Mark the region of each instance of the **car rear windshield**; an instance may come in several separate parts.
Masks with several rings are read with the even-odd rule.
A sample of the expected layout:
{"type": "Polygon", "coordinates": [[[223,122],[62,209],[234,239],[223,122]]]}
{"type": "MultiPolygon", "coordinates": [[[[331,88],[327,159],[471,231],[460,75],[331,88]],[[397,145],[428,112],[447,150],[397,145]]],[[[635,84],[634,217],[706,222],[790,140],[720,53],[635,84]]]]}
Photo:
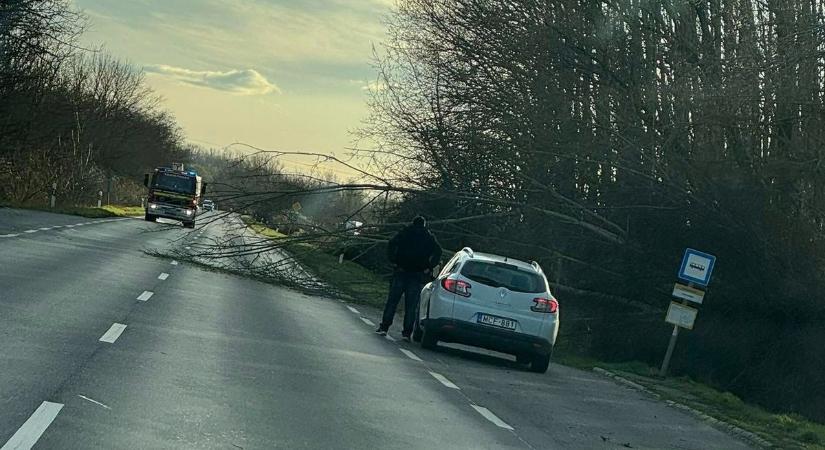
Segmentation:
{"type": "Polygon", "coordinates": [[[535,293],[545,292],[547,288],[544,278],[539,274],[520,269],[515,265],[499,262],[468,261],[461,270],[461,274],[468,279],[493,287],[504,287],[514,292],[535,293]]]}

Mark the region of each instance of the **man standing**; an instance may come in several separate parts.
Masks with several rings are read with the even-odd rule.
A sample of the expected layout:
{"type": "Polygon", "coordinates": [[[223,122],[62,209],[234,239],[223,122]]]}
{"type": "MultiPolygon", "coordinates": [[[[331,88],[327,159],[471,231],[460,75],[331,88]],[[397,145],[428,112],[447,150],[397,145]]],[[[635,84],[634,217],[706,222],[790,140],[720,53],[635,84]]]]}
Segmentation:
{"type": "Polygon", "coordinates": [[[412,333],[420,294],[425,278],[440,261],[442,250],[437,241],[427,227],[426,221],[423,217],[419,216],[413,220],[412,224],[404,228],[389,241],[388,250],[388,259],[395,267],[387,301],[384,310],[382,321],[375,333],[386,335],[389,328],[393,322],[397,307],[403,294],[405,303],[404,320],[402,334],[404,340],[409,341],[412,333]]]}

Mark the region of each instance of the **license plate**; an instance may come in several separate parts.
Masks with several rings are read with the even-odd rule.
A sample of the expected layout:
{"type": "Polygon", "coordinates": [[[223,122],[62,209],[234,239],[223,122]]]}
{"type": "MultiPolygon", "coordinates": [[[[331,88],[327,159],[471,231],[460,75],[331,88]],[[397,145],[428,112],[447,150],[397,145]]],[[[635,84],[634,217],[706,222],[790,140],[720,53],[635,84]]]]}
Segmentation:
{"type": "Polygon", "coordinates": [[[487,315],[485,314],[480,314],[478,318],[478,323],[513,330],[515,330],[516,326],[516,321],[500,317],[487,315]]]}

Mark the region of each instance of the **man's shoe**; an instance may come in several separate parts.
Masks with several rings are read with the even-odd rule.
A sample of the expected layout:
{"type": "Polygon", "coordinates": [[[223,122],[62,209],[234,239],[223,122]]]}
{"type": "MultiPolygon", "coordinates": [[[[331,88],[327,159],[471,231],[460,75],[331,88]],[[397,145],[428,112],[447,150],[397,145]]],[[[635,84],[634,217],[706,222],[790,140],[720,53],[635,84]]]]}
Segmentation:
{"type": "Polygon", "coordinates": [[[379,327],[376,331],[375,329],[375,333],[382,336],[386,336],[387,334],[387,330],[386,330],[381,327],[379,327]]]}

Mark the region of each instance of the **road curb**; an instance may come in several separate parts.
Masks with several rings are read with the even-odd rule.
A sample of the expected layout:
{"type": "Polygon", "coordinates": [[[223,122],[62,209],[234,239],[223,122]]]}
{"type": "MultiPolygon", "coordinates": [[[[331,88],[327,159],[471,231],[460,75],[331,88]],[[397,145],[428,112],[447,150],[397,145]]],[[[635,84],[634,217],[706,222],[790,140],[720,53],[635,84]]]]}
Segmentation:
{"type": "Polygon", "coordinates": [[[611,379],[616,382],[655,398],[659,400],[663,400],[669,406],[683,411],[697,418],[713,427],[759,448],[775,448],[771,443],[756,434],[724,421],[717,419],[689,406],[669,400],[663,399],[661,395],[640,384],[623,377],[612,372],[595,366],[592,370],[596,373],[611,379]]]}

